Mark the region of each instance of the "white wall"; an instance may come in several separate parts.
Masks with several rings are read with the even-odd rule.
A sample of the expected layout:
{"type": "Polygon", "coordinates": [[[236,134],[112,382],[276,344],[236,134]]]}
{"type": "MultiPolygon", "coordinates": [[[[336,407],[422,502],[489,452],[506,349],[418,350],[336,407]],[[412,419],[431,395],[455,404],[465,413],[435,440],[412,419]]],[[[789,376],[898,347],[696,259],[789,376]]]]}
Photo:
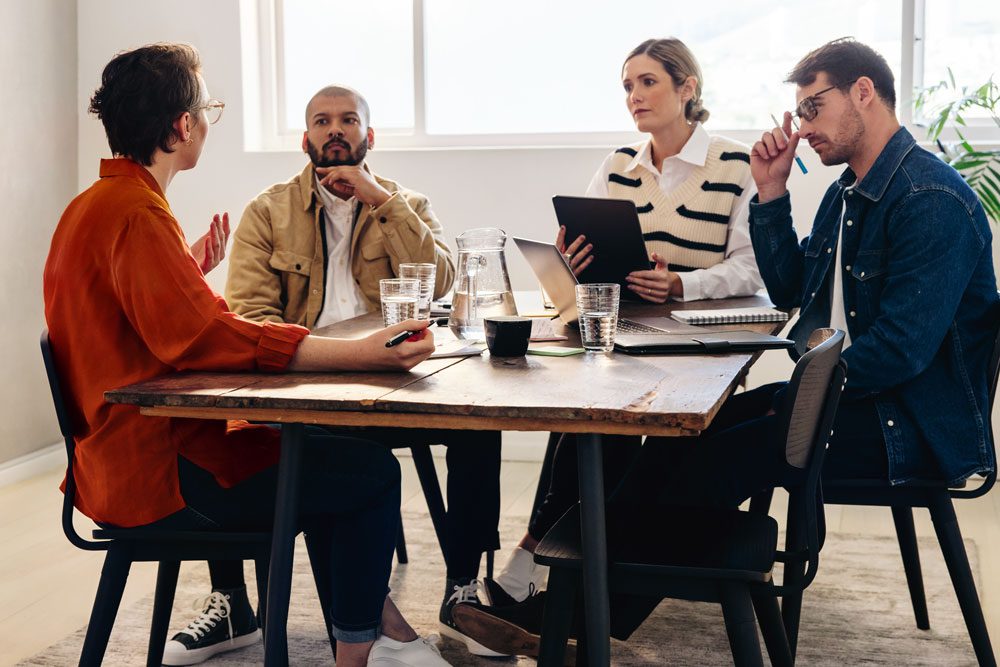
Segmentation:
{"type": "Polygon", "coordinates": [[[76,161],[76,3],[63,0],[0,0],[0,89],[4,91],[4,119],[0,126],[0,144],[3,148],[4,164],[0,177],[0,197],[4,210],[0,239],[4,259],[0,264],[0,313],[0,366],[3,375],[0,384],[0,464],[57,441],[59,435],[38,349],[38,337],[43,326],[42,272],[51,234],[66,203],[75,195],[77,186],[76,161]]]}
{"type": "MultiPolygon", "coordinates": [[[[7,179],[29,179],[42,172],[50,178],[54,164],[61,175],[75,172],[69,162],[77,155],[78,188],[86,188],[97,176],[98,160],[109,153],[100,123],[85,113],[89,97],[98,84],[103,66],[118,51],[156,41],[183,41],[195,44],[202,54],[205,76],[212,94],[228,103],[223,121],[214,127],[199,167],[176,178],[167,197],[190,240],[204,232],[213,212],[228,210],[235,221],[255,193],[300,171],[306,157],[295,153],[249,153],[243,150],[240,48],[240,0],[221,0],[193,5],[115,0],[78,0],[77,100],[53,98],[73,88],[72,13],[60,14],[56,11],[73,3],[41,2],[4,4],[4,12],[18,14],[1,23],[9,38],[4,40],[3,81],[25,78],[18,64],[27,52],[35,54],[32,71],[41,70],[43,77],[33,76],[12,108],[24,117],[22,123],[4,124],[5,145],[35,148],[31,164],[3,175],[3,187],[24,201],[11,220],[43,220],[42,226],[9,225],[3,247],[19,249],[0,270],[7,272],[7,294],[24,294],[6,312],[32,313],[16,346],[2,345],[14,371],[40,396],[22,401],[23,387],[0,389],[13,400],[0,403],[18,406],[18,418],[33,411],[47,419],[34,350],[34,333],[40,326],[40,266],[53,223],[74,192],[60,183],[55,192],[49,181],[44,197],[51,211],[37,211],[38,187],[27,196],[7,179]],[[53,134],[51,121],[39,133],[23,131],[40,118],[60,118],[75,111],[78,119],[78,151],[74,151],[73,129],[66,127],[53,134]],[[19,270],[27,262],[31,271],[19,270]],[[37,50],[46,52],[40,62],[37,50]]],[[[514,234],[544,239],[552,236],[556,226],[550,203],[551,195],[581,193],[609,147],[561,149],[377,150],[369,154],[373,169],[429,196],[450,237],[472,227],[495,226],[514,234]]],[[[811,173],[792,175],[793,206],[801,232],[809,226],[817,201],[840,169],[824,168],[806,146],[800,152],[811,173]]],[[[787,376],[790,365],[781,353],[768,355],[755,367],[753,384],[787,376]]],[[[536,284],[516,249],[507,253],[515,289],[533,288],[536,284]]],[[[221,292],[227,267],[220,266],[209,280],[221,292]]],[[[38,446],[54,440],[39,432],[28,437],[38,446]]],[[[16,428],[8,417],[0,428],[16,428]]]]}

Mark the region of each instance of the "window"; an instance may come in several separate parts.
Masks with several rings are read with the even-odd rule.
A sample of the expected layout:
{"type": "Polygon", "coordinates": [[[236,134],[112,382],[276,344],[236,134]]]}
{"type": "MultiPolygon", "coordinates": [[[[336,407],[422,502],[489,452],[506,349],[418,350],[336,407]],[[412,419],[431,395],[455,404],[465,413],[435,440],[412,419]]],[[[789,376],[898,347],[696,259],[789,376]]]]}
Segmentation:
{"type": "MultiPolygon", "coordinates": [[[[922,84],[926,86],[947,80],[949,68],[958,86],[975,87],[984,83],[992,76],[994,81],[1000,83],[1000,3],[993,1],[973,0],[928,0],[925,9],[925,37],[922,84]]],[[[971,118],[987,118],[988,114],[983,110],[970,109],[966,117],[971,118]]]]}
{"type": "Polygon", "coordinates": [[[714,0],[710,12],[678,11],[680,5],[659,0],[627,0],[616,5],[602,0],[511,0],[501,3],[460,0],[369,0],[352,3],[329,0],[243,0],[254,16],[244,17],[245,73],[248,145],[274,149],[298,147],[305,104],[315,91],[333,82],[358,88],[368,98],[382,148],[415,146],[590,145],[634,141],[637,136],[627,112],[619,73],[626,53],[649,36],[676,35],[685,41],[700,61],[711,130],[749,141],[794,102],[792,86],[781,83],[796,61],[813,48],[836,37],[852,35],[883,53],[896,75],[901,118],[909,121],[909,89],[941,81],[950,65],[961,85],[980,84],[994,72],[986,70],[1000,61],[1000,3],[971,0],[816,0],[807,5],[777,0],[714,0]]]}

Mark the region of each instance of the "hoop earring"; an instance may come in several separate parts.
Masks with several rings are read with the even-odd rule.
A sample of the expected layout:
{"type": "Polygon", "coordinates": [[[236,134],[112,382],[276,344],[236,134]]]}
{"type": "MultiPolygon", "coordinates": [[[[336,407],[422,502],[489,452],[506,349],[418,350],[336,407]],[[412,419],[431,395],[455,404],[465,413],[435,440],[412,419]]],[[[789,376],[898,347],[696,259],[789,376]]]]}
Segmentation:
{"type": "Polygon", "coordinates": [[[193,138],[190,138],[184,142],[187,145],[192,145],[193,143],[193,138]]]}

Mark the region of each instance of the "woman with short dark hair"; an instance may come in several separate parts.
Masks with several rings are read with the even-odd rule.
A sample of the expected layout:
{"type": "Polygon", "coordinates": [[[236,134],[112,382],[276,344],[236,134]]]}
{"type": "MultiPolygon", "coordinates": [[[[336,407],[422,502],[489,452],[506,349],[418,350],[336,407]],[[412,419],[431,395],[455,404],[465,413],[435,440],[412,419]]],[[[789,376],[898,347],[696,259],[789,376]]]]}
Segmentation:
{"type": "MultiPolygon", "coordinates": [[[[359,340],[322,339],[295,325],[252,322],[230,312],[223,298],[212,291],[203,276],[222,259],[228,234],[228,216],[214,216],[209,232],[190,248],[164,194],[176,173],[195,167],[223,104],[209,97],[196,49],[183,44],[155,44],[119,54],[107,66],[89,107],[103,121],[114,158],[101,161],[100,179],[69,204],[54,233],[44,276],[45,313],[55,359],[78,428],[74,466],[78,509],[102,525],[197,530],[270,530],[274,507],[279,440],[277,429],[242,422],[141,416],[136,406],[108,404],[104,391],[181,370],[250,371],[405,370],[428,357],[434,347],[431,333],[391,348],[385,342],[401,330],[423,331],[427,324],[411,320],[359,340]]],[[[433,644],[420,639],[388,598],[388,580],[397,531],[400,486],[399,467],[389,451],[376,443],[318,434],[307,443],[300,490],[300,526],[330,557],[314,566],[329,571],[332,632],[338,642],[338,665],[446,665],[433,644]]],[[[259,634],[249,604],[237,614],[233,594],[215,590],[198,620],[179,633],[165,664],[194,664],[219,652],[253,643],[259,634]]]]}

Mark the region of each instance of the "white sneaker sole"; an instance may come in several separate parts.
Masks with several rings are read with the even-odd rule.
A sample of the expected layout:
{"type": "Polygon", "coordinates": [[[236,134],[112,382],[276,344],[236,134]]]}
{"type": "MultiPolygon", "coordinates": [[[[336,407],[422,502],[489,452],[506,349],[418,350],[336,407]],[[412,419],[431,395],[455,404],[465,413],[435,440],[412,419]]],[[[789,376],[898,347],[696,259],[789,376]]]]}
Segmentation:
{"type": "Polygon", "coordinates": [[[198,649],[169,651],[165,650],[162,664],[171,667],[175,667],[198,664],[217,654],[249,646],[260,641],[260,629],[250,633],[239,636],[230,641],[223,641],[213,645],[198,649]]]}
{"type": "Polygon", "coordinates": [[[483,657],[510,657],[510,655],[494,651],[484,646],[478,642],[444,623],[440,623],[439,628],[440,634],[458,642],[463,643],[471,654],[483,657]]]}

